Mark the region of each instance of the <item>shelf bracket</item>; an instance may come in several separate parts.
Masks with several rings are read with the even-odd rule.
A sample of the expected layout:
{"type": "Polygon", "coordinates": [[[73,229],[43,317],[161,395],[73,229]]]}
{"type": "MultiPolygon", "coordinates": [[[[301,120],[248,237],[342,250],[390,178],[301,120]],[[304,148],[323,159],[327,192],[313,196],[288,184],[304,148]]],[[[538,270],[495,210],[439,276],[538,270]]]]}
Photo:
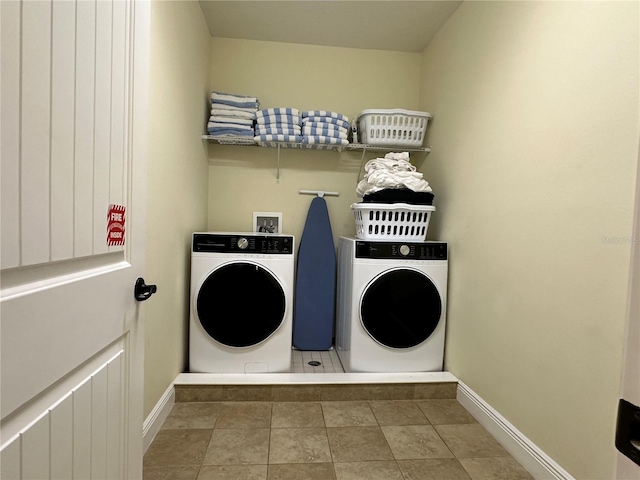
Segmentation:
{"type": "Polygon", "coordinates": [[[362,149],[362,154],[360,166],[356,180],[356,188],[360,181],[360,177],[362,173],[364,163],[364,159],[367,151],[366,147],[362,149]]]}
{"type": "Polygon", "coordinates": [[[276,183],[279,183],[280,173],[280,146],[278,143],[277,150],[277,164],[276,179],[276,183]]]}

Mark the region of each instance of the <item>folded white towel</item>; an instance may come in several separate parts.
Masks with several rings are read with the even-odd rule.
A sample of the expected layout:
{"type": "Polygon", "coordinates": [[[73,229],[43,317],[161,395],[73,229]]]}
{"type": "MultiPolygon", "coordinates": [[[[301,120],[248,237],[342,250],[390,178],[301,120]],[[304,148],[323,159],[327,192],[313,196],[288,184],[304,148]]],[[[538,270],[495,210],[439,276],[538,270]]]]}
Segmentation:
{"type": "Polygon", "coordinates": [[[213,108],[209,111],[211,116],[234,117],[243,118],[247,119],[254,120],[256,116],[255,111],[250,112],[240,109],[229,109],[213,108]]]}
{"type": "Polygon", "coordinates": [[[213,91],[210,97],[212,103],[218,103],[241,108],[259,108],[259,102],[257,98],[252,96],[248,96],[218,92],[213,91]]]}
{"type": "Polygon", "coordinates": [[[242,112],[249,113],[255,115],[258,109],[254,107],[246,107],[248,108],[237,107],[221,103],[213,102],[211,105],[211,109],[229,110],[233,112],[242,112]]]}
{"type": "Polygon", "coordinates": [[[232,123],[240,125],[253,126],[255,120],[239,117],[212,115],[209,119],[210,122],[227,123],[232,123]]]}
{"type": "Polygon", "coordinates": [[[233,129],[221,128],[213,127],[215,128],[208,128],[207,130],[209,135],[219,137],[238,137],[253,138],[253,132],[246,130],[233,129]]]}
{"type": "Polygon", "coordinates": [[[208,122],[207,127],[208,129],[217,128],[229,129],[244,130],[253,132],[253,127],[251,126],[242,125],[234,123],[211,122],[208,122]]]}

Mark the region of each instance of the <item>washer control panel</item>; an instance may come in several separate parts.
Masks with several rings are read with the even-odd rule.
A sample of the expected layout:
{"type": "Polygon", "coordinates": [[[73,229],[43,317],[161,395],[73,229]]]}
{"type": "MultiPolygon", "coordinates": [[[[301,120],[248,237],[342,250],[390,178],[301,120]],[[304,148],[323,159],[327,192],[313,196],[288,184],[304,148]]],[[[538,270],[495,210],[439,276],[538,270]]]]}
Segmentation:
{"type": "Polygon", "coordinates": [[[426,242],[414,243],[392,242],[378,242],[357,240],[355,246],[355,258],[383,259],[398,259],[421,260],[447,260],[447,243],[441,242],[426,242]]]}
{"type": "Polygon", "coordinates": [[[291,255],[294,247],[294,236],[284,235],[240,233],[236,234],[208,233],[194,233],[193,237],[192,252],[242,253],[247,254],[276,254],[291,255]]]}

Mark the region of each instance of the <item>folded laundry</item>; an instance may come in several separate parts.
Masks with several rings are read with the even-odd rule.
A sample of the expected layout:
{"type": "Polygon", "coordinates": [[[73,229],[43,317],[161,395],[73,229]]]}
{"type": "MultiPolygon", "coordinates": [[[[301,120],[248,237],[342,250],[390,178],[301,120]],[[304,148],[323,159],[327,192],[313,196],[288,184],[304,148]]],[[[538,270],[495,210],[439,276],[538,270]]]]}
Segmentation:
{"type": "Polygon", "coordinates": [[[322,121],[311,121],[303,120],[302,125],[303,127],[316,128],[320,128],[330,130],[335,130],[340,132],[344,132],[348,133],[350,129],[343,126],[322,121]]]}
{"type": "Polygon", "coordinates": [[[231,128],[211,127],[207,129],[209,135],[214,136],[238,136],[252,138],[254,135],[252,130],[246,130],[231,128]]]}
{"type": "Polygon", "coordinates": [[[256,114],[258,118],[261,117],[268,116],[281,115],[294,116],[299,117],[300,115],[298,109],[287,107],[277,107],[275,108],[270,108],[259,110],[256,114]]]}
{"type": "Polygon", "coordinates": [[[301,127],[297,125],[285,124],[269,124],[265,125],[255,125],[255,132],[257,135],[264,134],[280,134],[297,135],[301,135],[301,127]]]}
{"type": "Polygon", "coordinates": [[[310,117],[323,117],[337,119],[345,121],[348,123],[349,121],[348,117],[342,114],[336,112],[320,110],[314,110],[310,111],[303,111],[302,114],[303,119],[310,117]]]}
{"type": "Polygon", "coordinates": [[[390,172],[381,170],[377,170],[370,173],[362,190],[358,187],[357,192],[362,192],[362,195],[376,192],[385,188],[393,188],[399,186],[404,186],[414,191],[431,191],[431,187],[422,178],[422,174],[415,172],[390,172]]]}
{"type": "Polygon", "coordinates": [[[302,123],[303,125],[319,123],[320,122],[322,123],[335,125],[343,128],[350,129],[350,123],[346,120],[328,117],[318,116],[311,116],[309,117],[303,118],[302,123]]]}
{"type": "Polygon", "coordinates": [[[211,108],[227,110],[246,112],[255,114],[259,109],[255,107],[239,107],[221,103],[213,102],[211,104],[211,108]]]}
{"type": "Polygon", "coordinates": [[[295,125],[300,125],[300,119],[299,115],[287,114],[273,114],[271,115],[267,114],[259,115],[259,111],[256,120],[257,124],[265,125],[270,124],[283,123],[295,125]]]}
{"type": "Polygon", "coordinates": [[[256,116],[256,111],[252,110],[232,108],[228,109],[218,108],[211,108],[210,113],[211,117],[212,116],[235,117],[248,119],[251,120],[255,120],[256,116]]]}
{"type": "Polygon", "coordinates": [[[241,108],[250,108],[259,109],[259,102],[256,97],[241,95],[218,92],[212,92],[210,97],[212,104],[215,103],[241,108]]]}
{"type": "Polygon", "coordinates": [[[208,122],[207,129],[214,128],[234,129],[239,130],[244,130],[252,132],[254,131],[252,125],[243,125],[235,123],[223,122],[208,122]]]}
{"type": "Polygon", "coordinates": [[[308,144],[321,144],[342,145],[346,145],[349,143],[347,139],[337,137],[314,135],[304,135],[301,140],[301,143],[308,144]]]}
{"type": "Polygon", "coordinates": [[[302,138],[300,135],[273,134],[272,134],[263,134],[254,136],[254,140],[260,142],[286,142],[299,143],[302,138]]]}
{"type": "Polygon", "coordinates": [[[428,183],[423,178],[422,174],[415,171],[415,167],[408,161],[409,156],[408,152],[396,153],[391,152],[385,155],[385,158],[378,158],[368,161],[365,165],[365,176],[358,184],[356,188],[356,195],[362,198],[367,195],[389,188],[407,188],[412,191],[417,192],[431,192],[432,190],[428,183]]]}
{"type": "Polygon", "coordinates": [[[210,117],[209,122],[228,123],[234,123],[232,124],[247,126],[253,128],[254,121],[251,119],[247,119],[239,117],[235,117],[223,116],[214,115],[210,117]]]}
{"type": "MultiPolygon", "coordinates": [[[[402,160],[409,161],[409,153],[407,152],[390,152],[385,155],[385,160],[402,160]]],[[[414,170],[415,170],[415,166],[414,168],[413,165],[409,164],[410,167],[414,170]]]]}
{"type": "MultiPolygon", "coordinates": [[[[348,139],[348,130],[340,127],[338,128],[331,128],[331,125],[327,126],[312,126],[306,125],[302,127],[302,133],[305,135],[315,135],[340,138],[344,139],[348,139]]],[[[323,124],[317,123],[314,125],[321,125],[323,124]]]]}

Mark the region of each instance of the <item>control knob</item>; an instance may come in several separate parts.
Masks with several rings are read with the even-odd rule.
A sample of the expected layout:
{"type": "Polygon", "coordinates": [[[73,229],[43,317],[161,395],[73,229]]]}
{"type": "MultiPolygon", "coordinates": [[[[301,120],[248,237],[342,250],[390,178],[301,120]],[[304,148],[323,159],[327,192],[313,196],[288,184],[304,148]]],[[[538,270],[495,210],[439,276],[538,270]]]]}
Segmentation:
{"type": "Polygon", "coordinates": [[[238,247],[243,250],[247,249],[247,248],[249,244],[248,240],[246,238],[242,237],[243,238],[238,239],[237,244],[238,247]]]}
{"type": "Polygon", "coordinates": [[[408,245],[404,244],[402,245],[401,245],[399,250],[401,255],[403,256],[407,256],[410,252],[410,248],[408,245]]]}

